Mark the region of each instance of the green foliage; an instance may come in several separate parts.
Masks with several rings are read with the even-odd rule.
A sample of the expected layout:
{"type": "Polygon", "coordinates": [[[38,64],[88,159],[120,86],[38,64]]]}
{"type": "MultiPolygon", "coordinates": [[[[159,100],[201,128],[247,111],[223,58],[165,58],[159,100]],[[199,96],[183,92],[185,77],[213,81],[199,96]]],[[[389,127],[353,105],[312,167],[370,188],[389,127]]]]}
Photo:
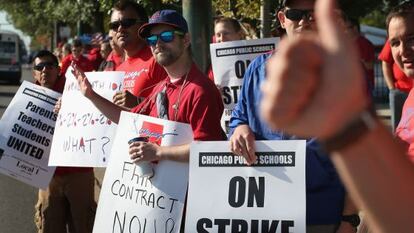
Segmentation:
{"type": "Polygon", "coordinates": [[[366,15],[381,6],[382,5],[378,3],[378,0],[362,0],[354,1],[344,0],[340,0],[340,6],[343,11],[350,17],[355,18],[360,18],[366,15]]]}
{"type": "MultiPolygon", "coordinates": [[[[8,20],[17,28],[29,35],[33,37],[41,35],[52,35],[53,26],[55,22],[63,22],[74,28],[76,24],[79,20],[86,24],[95,25],[94,29],[104,28],[95,24],[101,24],[108,21],[111,9],[117,0],[0,0],[0,10],[6,11],[9,16],[8,20]],[[104,17],[103,20],[97,20],[99,14],[104,17]]],[[[398,4],[401,0],[360,0],[356,1],[340,0],[341,5],[347,14],[352,17],[361,19],[364,23],[374,26],[384,26],[385,13],[392,7],[398,4]]],[[[217,15],[222,15],[236,18],[244,22],[248,22],[257,29],[260,23],[260,8],[264,0],[212,0],[213,11],[217,15]]],[[[135,0],[146,8],[149,14],[154,12],[159,9],[172,8],[181,11],[182,0],[135,0]]],[[[273,14],[278,5],[279,0],[268,0],[273,14]]],[[[205,0],[195,0],[198,1],[207,1],[205,0]]]]}
{"type": "Polygon", "coordinates": [[[361,23],[368,25],[385,29],[385,21],[386,15],[383,11],[379,10],[375,10],[373,11],[361,19],[361,23]]]}

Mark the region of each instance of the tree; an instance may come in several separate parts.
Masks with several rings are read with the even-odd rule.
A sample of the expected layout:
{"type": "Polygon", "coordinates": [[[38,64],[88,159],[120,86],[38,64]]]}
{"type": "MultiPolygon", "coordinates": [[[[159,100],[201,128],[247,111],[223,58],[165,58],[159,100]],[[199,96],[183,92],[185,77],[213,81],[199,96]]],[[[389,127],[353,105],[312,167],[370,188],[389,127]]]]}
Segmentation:
{"type": "Polygon", "coordinates": [[[83,1],[74,0],[61,1],[45,0],[41,1],[33,0],[26,1],[22,0],[17,1],[0,1],[0,9],[5,10],[8,14],[8,20],[16,27],[33,38],[42,35],[52,36],[53,34],[55,22],[62,22],[74,26],[78,20],[88,22],[92,22],[91,25],[96,26],[93,24],[99,24],[99,13],[97,10],[99,8],[94,0],[81,0],[83,1]]]}
{"type": "MultiPolygon", "coordinates": [[[[91,28],[91,32],[103,31],[108,29],[105,23],[108,20],[110,11],[117,0],[34,0],[15,0],[13,1],[0,1],[0,10],[6,11],[9,17],[8,19],[14,26],[33,38],[42,35],[52,36],[55,22],[65,23],[74,29],[79,21],[91,28]]],[[[178,1],[170,0],[135,0],[144,6],[149,12],[153,12],[158,9],[168,6],[178,9],[178,1]]]]}
{"type": "MultiPolygon", "coordinates": [[[[55,22],[62,22],[74,28],[79,20],[90,27],[92,31],[102,31],[108,28],[106,22],[108,21],[110,10],[117,0],[14,0],[12,1],[0,1],[0,10],[6,11],[9,16],[9,20],[16,27],[33,38],[40,35],[45,35],[52,36],[55,22]]],[[[366,23],[375,26],[384,25],[384,20],[386,12],[403,0],[384,0],[378,3],[378,0],[360,0],[356,1],[340,0],[341,6],[349,16],[361,19],[366,23]]],[[[236,18],[241,21],[250,23],[254,28],[258,29],[260,24],[260,7],[264,0],[212,0],[213,10],[217,15],[222,15],[236,18]]],[[[172,8],[181,11],[181,0],[135,0],[146,8],[148,13],[152,13],[159,9],[172,8]]],[[[278,7],[278,1],[268,0],[270,3],[270,9],[272,9],[273,19],[275,11],[278,7]]]]}

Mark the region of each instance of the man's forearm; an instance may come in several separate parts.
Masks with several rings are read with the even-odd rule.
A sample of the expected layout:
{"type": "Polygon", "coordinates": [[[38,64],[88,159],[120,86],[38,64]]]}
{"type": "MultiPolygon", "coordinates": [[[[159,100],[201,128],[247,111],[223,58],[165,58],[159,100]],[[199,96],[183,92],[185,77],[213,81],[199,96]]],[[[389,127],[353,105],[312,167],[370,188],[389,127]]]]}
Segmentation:
{"type": "Polygon", "coordinates": [[[371,131],[369,131],[357,141],[345,148],[332,153],[332,159],[335,164],[342,179],[346,186],[348,191],[360,209],[365,210],[369,222],[373,228],[373,232],[411,232],[414,228],[414,223],[413,219],[414,215],[414,200],[412,196],[414,192],[414,186],[412,182],[414,179],[414,167],[407,157],[404,148],[398,143],[394,139],[388,131],[379,121],[377,127],[371,131]],[[398,212],[398,217],[394,214],[398,212]],[[396,225],[400,229],[395,229],[396,225]]]}
{"type": "Polygon", "coordinates": [[[93,92],[94,94],[89,98],[90,100],[98,109],[101,112],[109,119],[115,123],[118,124],[120,116],[121,111],[129,111],[127,108],[119,106],[106,99],[95,92],[93,92]]]}
{"type": "Polygon", "coordinates": [[[189,162],[190,146],[190,144],[183,144],[185,145],[173,146],[162,146],[160,149],[159,155],[157,155],[160,159],[161,160],[169,160],[181,162],[189,162]]]}

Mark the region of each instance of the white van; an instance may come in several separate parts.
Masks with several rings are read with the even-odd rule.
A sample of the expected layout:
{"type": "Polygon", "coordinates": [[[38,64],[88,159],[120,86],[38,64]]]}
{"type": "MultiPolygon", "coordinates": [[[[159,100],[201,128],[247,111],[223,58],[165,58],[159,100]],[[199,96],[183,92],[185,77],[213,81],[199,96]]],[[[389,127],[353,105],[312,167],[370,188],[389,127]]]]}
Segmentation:
{"type": "Polygon", "coordinates": [[[13,84],[20,84],[21,75],[22,73],[21,67],[20,48],[19,44],[21,40],[20,39],[19,35],[15,33],[10,31],[0,30],[0,80],[4,81],[3,80],[13,84]]]}

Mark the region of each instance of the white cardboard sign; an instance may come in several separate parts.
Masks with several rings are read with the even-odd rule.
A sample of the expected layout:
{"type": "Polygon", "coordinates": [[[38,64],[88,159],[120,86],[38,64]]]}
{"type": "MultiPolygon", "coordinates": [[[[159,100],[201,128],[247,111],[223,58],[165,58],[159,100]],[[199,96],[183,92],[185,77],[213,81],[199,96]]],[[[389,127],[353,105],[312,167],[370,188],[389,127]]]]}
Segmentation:
{"type": "Polygon", "coordinates": [[[154,165],[154,176],[150,178],[140,176],[139,166],[132,163],[128,152],[129,146],[127,141],[138,136],[149,136],[149,140],[163,146],[181,145],[191,143],[193,136],[190,125],[126,112],[122,112],[111,152],[111,156],[107,167],[100,195],[93,232],[97,233],[146,232],[179,232],[187,188],[188,176],[188,163],[183,163],[163,160],[154,165]]]}
{"type": "Polygon", "coordinates": [[[221,124],[227,135],[229,132],[228,126],[232,111],[235,105],[238,101],[238,99],[243,82],[243,77],[248,66],[252,60],[261,54],[274,50],[280,38],[266,38],[263,39],[231,41],[227,42],[210,44],[210,50],[215,83],[220,87],[223,101],[225,107],[221,121],[221,124]]]}
{"type": "MultiPolygon", "coordinates": [[[[65,88],[62,97],[62,104],[56,124],[56,132],[54,136],[49,165],[60,166],[93,167],[105,167],[107,163],[116,129],[116,124],[111,121],[102,114],[93,104],[93,103],[81,94],[77,81],[71,72],[71,67],[66,73],[66,79],[65,88]]],[[[122,90],[122,83],[124,72],[87,72],[86,75],[94,90],[103,97],[111,101],[116,91],[122,90]]]]}
{"type": "Polygon", "coordinates": [[[55,167],[49,167],[48,164],[50,149],[55,128],[55,123],[57,116],[53,111],[55,103],[61,94],[41,86],[25,81],[24,81],[4,113],[0,123],[0,155],[0,172],[32,186],[45,189],[48,185],[55,171],[55,167]]]}
{"type": "Polygon", "coordinates": [[[288,141],[256,141],[256,147],[257,163],[251,166],[247,166],[242,156],[236,156],[230,152],[229,142],[193,142],[191,146],[190,165],[190,173],[185,232],[197,232],[201,233],[214,232],[227,232],[231,233],[246,232],[267,232],[282,233],[295,232],[306,232],[305,158],[305,140],[290,140],[288,141]]]}

